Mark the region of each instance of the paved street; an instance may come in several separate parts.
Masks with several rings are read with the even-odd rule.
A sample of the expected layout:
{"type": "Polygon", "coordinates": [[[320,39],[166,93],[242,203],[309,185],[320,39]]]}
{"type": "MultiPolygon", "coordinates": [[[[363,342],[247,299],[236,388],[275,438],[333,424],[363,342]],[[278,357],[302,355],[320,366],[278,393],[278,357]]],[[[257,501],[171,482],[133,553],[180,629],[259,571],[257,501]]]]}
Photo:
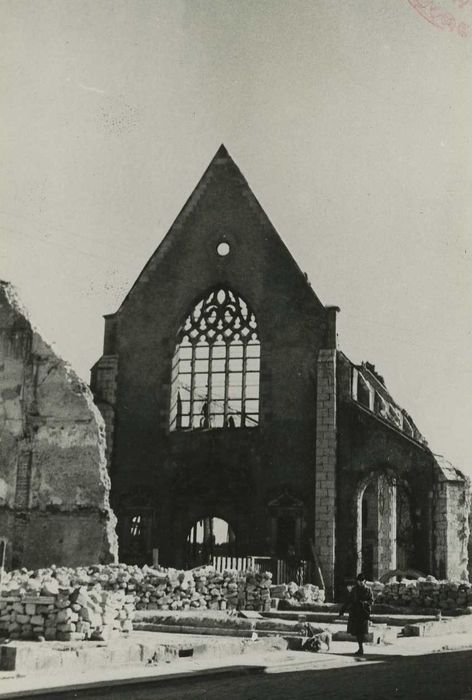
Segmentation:
{"type": "MultiPolygon", "coordinates": [[[[384,657],[377,664],[361,660],[353,667],[311,671],[263,674],[207,679],[184,679],[167,683],[147,684],[141,687],[136,685],[118,688],[66,693],[53,696],[59,700],[68,700],[75,698],[122,700],[256,700],[322,700],[388,700],[392,698],[406,700],[472,700],[472,651],[459,651],[410,657],[384,657]]],[[[375,654],[369,660],[375,660],[375,654]]]]}

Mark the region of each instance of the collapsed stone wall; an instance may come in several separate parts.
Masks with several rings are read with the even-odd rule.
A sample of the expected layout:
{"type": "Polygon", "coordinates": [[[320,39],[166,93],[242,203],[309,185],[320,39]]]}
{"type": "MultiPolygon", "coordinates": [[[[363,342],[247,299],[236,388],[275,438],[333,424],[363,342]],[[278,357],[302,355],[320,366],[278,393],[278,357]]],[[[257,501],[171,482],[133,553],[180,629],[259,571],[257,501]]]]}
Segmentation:
{"type": "Polygon", "coordinates": [[[464,609],[472,606],[472,584],[464,580],[438,580],[432,576],[415,580],[405,579],[384,584],[377,582],[370,584],[374,594],[375,602],[389,605],[394,607],[403,608],[407,607],[421,609],[434,609],[447,610],[464,609]]]}
{"type": "Polygon", "coordinates": [[[468,564],[467,547],[469,535],[468,517],[470,504],[470,485],[464,475],[443,457],[432,452],[422,438],[409,415],[394,402],[383,381],[371,366],[356,367],[339,351],[337,373],[339,379],[337,423],[338,479],[336,522],[336,593],[343,592],[345,578],[352,576],[361,570],[371,578],[381,577],[389,571],[397,569],[430,573],[441,579],[468,579],[468,564]],[[374,525],[363,525],[362,508],[368,504],[369,490],[377,478],[386,475],[395,488],[378,493],[373,509],[374,525]],[[386,414],[382,407],[385,402],[396,410],[386,414]]]}
{"type": "Polygon", "coordinates": [[[116,519],[109,505],[110,480],[106,469],[104,424],[87,386],[52,349],[32,326],[12,286],[0,281],[0,535],[7,539],[7,564],[14,566],[79,565],[117,561],[116,519]]]}
{"type": "Polygon", "coordinates": [[[127,595],[122,591],[105,591],[98,585],[89,590],[83,586],[78,588],[57,590],[56,586],[51,586],[46,583],[42,588],[42,595],[11,595],[0,599],[0,633],[13,639],[43,639],[47,641],[60,640],[58,641],[108,640],[123,633],[131,632],[133,628],[132,623],[135,608],[133,595],[127,595]]]}
{"type": "Polygon", "coordinates": [[[141,582],[137,584],[137,609],[176,610],[198,609],[223,610],[245,609],[250,610],[268,610],[270,606],[270,589],[272,576],[271,572],[235,571],[216,572],[212,567],[204,567],[193,571],[179,571],[171,569],[160,573],[145,573],[141,582]]]}
{"type": "MultiPolygon", "coordinates": [[[[76,568],[54,567],[33,571],[23,569],[5,573],[0,598],[0,632],[14,639],[42,638],[67,641],[93,639],[109,639],[118,634],[131,632],[135,610],[187,611],[228,610],[240,609],[266,611],[274,604],[303,611],[324,604],[324,591],[313,584],[299,585],[295,583],[272,585],[272,574],[267,572],[241,571],[227,570],[219,573],[210,565],[189,571],[116,564],[76,568]]],[[[472,584],[462,581],[439,581],[429,576],[415,580],[392,581],[386,584],[376,581],[367,583],[373,591],[375,603],[388,605],[399,610],[439,610],[467,613],[472,609],[472,584]]]]}
{"type": "Polygon", "coordinates": [[[239,571],[231,570],[219,572],[209,565],[188,571],[122,564],[110,564],[87,567],[55,567],[30,571],[23,569],[5,573],[2,585],[2,596],[16,596],[45,595],[85,587],[88,591],[97,586],[106,591],[120,591],[132,596],[137,609],[150,609],[175,610],[195,608],[214,609],[264,609],[270,599],[272,576],[270,572],[239,571]]]}
{"type": "Polygon", "coordinates": [[[325,601],[325,590],[313,584],[298,585],[295,581],[290,583],[271,586],[270,594],[272,599],[278,600],[282,604],[282,608],[286,604],[290,607],[299,607],[323,604],[325,601]]]}

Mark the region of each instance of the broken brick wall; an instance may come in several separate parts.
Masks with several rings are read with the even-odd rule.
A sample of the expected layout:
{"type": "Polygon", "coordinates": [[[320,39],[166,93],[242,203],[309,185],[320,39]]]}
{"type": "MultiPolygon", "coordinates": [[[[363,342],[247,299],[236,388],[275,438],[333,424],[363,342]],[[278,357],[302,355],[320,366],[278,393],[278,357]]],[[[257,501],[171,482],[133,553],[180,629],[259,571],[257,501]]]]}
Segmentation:
{"type": "Polygon", "coordinates": [[[88,388],[32,327],[10,284],[0,282],[0,535],[8,539],[7,564],[34,568],[54,563],[69,566],[114,561],[118,555],[114,515],[109,505],[110,482],[106,467],[104,424],[88,388]]]}

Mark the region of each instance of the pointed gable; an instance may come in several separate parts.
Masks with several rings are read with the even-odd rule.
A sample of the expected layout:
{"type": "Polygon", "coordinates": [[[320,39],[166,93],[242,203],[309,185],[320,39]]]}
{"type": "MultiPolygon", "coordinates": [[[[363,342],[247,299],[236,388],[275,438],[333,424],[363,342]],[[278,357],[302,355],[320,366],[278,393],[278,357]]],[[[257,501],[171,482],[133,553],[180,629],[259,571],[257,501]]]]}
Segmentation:
{"type": "MultiPolygon", "coordinates": [[[[161,266],[168,268],[167,261],[180,246],[179,255],[183,255],[189,247],[187,237],[199,236],[199,244],[203,247],[207,243],[215,249],[220,242],[229,246],[230,254],[244,242],[255,248],[262,243],[265,250],[262,256],[268,264],[283,260],[283,269],[280,276],[290,282],[290,286],[299,288],[299,294],[308,295],[320,312],[324,308],[259,203],[246,180],[226,149],[222,144],[174,221],[165,237],[148,261],[121,305],[120,310],[130,300],[140,287],[147,284],[161,266]],[[201,222],[203,218],[205,222],[202,230],[201,222]]],[[[247,274],[259,274],[263,271],[256,264],[256,257],[250,252],[245,261],[247,274]]],[[[215,257],[216,266],[222,261],[215,257]]],[[[194,254],[195,266],[199,262],[194,254]]]]}

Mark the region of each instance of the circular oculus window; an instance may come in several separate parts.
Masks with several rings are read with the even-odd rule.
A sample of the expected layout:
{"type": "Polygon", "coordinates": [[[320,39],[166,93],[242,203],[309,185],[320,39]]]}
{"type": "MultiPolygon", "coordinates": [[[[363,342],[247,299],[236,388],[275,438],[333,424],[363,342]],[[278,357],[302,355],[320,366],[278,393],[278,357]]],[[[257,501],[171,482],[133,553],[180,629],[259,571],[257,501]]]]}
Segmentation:
{"type": "Polygon", "coordinates": [[[230,251],[230,247],[228,243],[226,242],[220,242],[217,247],[217,254],[222,257],[224,257],[228,255],[230,251]]]}

